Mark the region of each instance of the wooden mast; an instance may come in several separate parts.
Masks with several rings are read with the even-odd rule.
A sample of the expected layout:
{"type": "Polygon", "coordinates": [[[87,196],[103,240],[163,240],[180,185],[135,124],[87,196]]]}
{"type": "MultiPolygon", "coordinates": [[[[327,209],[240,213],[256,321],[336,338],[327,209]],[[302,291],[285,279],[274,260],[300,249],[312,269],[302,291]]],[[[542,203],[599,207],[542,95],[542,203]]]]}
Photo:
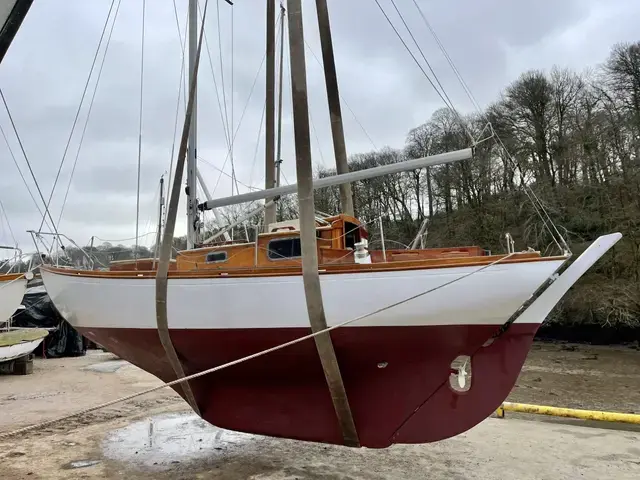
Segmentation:
{"type": "MultiPolygon", "coordinates": [[[[340,174],[349,172],[343,127],[339,93],[333,48],[328,9],[326,0],[316,0],[316,7],[323,61],[325,79],[330,115],[333,142],[337,173],[340,174]]],[[[354,211],[351,185],[348,183],[340,185],[340,199],[343,213],[353,216],[354,211]]]]}
{"type": "Polygon", "coordinates": [[[196,182],[197,176],[197,161],[196,157],[197,153],[197,78],[195,70],[196,56],[198,38],[197,21],[197,17],[198,7],[197,0],[189,0],[189,24],[188,28],[189,40],[189,80],[194,89],[193,94],[194,98],[193,107],[193,111],[190,120],[190,125],[187,155],[187,183],[186,187],[187,201],[187,249],[193,249],[197,241],[197,235],[198,229],[196,224],[198,220],[197,201],[197,186],[196,182]]]}
{"type": "Polygon", "coordinates": [[[283,5],[281,5],[280,12],[280,26],[281,24],[280,39],[279,66],[278,109],[278,117],[276,153],[276,171],[275,186],[280,187],[281,167],[282,161],[281,154],[282,132],[282,118],[283,96],[283,77],[284,43],[284,25],[285,9],[283,5]]]}
{"type": "MultiPolygon", "coordinates": [[[[274,114],[275,106],[275,22],[276,0],[267,0],[266,31],[266,96],[265,113],[266,117],[265,122],[265,189],[271,189],[275,187],[275,154],[274,150],[275,130],[275,118],[274,114]]],[[[267,231],[269,223],[275,223],[276,217],[276,207],[274,203],[269,205],[271,198],[264,200],[268,206],[265,210],[265,231],[267,231]]]]}
{"type": "MultiPolygon", "coordinates": [[[[308,315],[312,331],[317,332],[327,328],[326,319],[323,304],[318,267],[314,197],[307,90],[303,27],[301,5],[301,0],[288,0],[288,15],[291,81],[292,87],[295,146],[302,259],[302,271],[308,315]]],[[[324,333],[314,338],[334,407],[344,440],[345,445],[357,447],[360,443],[343,382],[330,334],[324,333]]]]}

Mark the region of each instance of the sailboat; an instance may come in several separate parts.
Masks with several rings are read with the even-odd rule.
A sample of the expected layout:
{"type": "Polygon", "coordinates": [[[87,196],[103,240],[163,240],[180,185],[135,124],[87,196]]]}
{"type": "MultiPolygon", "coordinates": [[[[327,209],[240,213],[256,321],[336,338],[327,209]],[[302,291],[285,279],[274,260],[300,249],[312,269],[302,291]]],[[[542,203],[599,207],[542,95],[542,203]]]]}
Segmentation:
{"type": "MultiPolygon", "coordinates": [[[[32,272],[24,273],[6,273],[0,274],[0,326],[4,325],[0,330],[0,363],[5,362],[28,355],[33,352],[48,334],[47,329],[11,328],[11,318],[20,307],[27,289],[28,280],[33,278],[32,272]]],[[[0,246],[0,249],[13,249],[13,247],[0,246]]]]}
{"type": "Polygon", "coordinates": [[[8,273],[0,274],[0,323],[2,323],[9,319],[17,310],[21,303],[27,288],[27,280],[24,273],[8,273]]]}
{"type": "MultiPolygon", "coordinates": [[[[186,114],[183,142],[190,135],[187,155],[188,249],[177,254],[175,268],[168,267],[172,225],[165,230],[158,269],[87,271],[46,266],[40,270],[47,291],[62,316],[86,337],[167,382],[271,349],[314,332],[318,336],[232,366],[173,386],[202,418],[219,427],[256,434],[343,445],[382,448],[399,443],[427,443],[451,437],[472,428],[495,411],[513,387],[540,324],[571,286],[622,237],[618,232],[600,237],[577,259],[568,266],[569,253],[546,257],[535,251],[488,255],[478,247],[395,250],[369,250],[367,227],[349,212],[317,219],[313,215],[313,190],[426,166],[471,159],[473,148],[356,172],[344,172],[311,183],[304,54],[299,0],[289,0],[288,6],[298,178],[298,185],[278,186],[268,180],[267,190],[196,203],[195,126],[186,114]],[[266,221],[269,227],[252,242],[211,245],[198,240],[197,211],[264,198],[268,209],[274,197],[299,192],[300,220],[285,222],[266,221]],[[322,330],[344,324],[328,333],[322,330]]],[[[197,77],[197,55],[196,2],[191,0],[190,73],[197,77]]],[[[181,176],[177,172],[171,199],[177,205],[181,176]]],[[[192,77],[188,112],[192,110],[196,82],[192,77]]],[[[268,19],[274,13],[275,1],[268,1],[268,19]]]]}

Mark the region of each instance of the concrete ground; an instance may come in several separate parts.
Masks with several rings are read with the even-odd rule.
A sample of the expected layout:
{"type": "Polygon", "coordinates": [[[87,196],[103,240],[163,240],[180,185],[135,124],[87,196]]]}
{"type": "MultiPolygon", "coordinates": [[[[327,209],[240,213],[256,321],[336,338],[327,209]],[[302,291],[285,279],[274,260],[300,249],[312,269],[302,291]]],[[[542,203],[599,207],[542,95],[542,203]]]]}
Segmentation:
{"type": "MultiPolygon", "coordinates": [[[[467,433],[439,443],[414,446],[396,446],[383,450],[353,449],[242,434],[218,429],[203,422],[185,409],[186,404],[171,390],[163,390],[122,404],[21,436],[0,440],[0,479],[122,478],[163,479],[190,479],[194,478],[275,480],[480,479],[640,479],[640,431],[601,423],[596,427],[580,422],[560,422],[533,416],[508,415],[507,419],[490,418],[467,433]]],[[[27,376],[0,376],[0,433],[62,415],[145,389],[160,382],[152,376],[103,352],[91,352],[85,357],[35,361],[34,374],[27,376]]],[[[536,376],[532,381],[537,388],[546,381],[536,376]]],[[[541,371],[540,362],[534,362],[536,375],[541,371]]]]}

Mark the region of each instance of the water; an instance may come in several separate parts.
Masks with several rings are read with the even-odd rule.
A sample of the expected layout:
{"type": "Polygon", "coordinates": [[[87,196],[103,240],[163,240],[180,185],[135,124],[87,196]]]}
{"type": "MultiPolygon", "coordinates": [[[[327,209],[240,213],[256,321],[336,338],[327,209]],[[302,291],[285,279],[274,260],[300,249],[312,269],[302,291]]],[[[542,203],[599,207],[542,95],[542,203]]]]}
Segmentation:
{"type": "Polygon", "coordinates": [[[263,437],[220,429],[211,425],[193,413],[178,413],[176,414],[164,414],[131,424],[121,429],[111,432],[103,442],[103,451],[106,458],[147,467],[159,467],[196,460],[208,459],[210,460],[242,450],[260,441],[263,437]]]}
{"type": "Polygon", "coordinates": [[[63,468],[68,469],[73,469],[90,467],[102,463],[98,460],[79,460],[77,461],[73,461],[63,467],[63,468]]]}
{"type": "Polygon", "coordinates": [[[119,369],[125,366],[130,365],[130,363],[124,360],[110,360],[99,363],[89,365],[84,369],[100,373],[114,373],[119,369]]]}

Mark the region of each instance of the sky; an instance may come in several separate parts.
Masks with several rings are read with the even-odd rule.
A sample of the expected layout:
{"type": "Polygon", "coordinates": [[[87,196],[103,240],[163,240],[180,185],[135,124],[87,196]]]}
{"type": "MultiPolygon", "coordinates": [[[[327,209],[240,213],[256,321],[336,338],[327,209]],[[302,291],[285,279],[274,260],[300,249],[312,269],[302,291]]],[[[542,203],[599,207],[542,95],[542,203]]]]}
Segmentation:
{"type": "MultiPolygon", "coordinates": [[[[137,171],[140,145],[140,184],[139,243],[150,247],[154,240],[160,176],[167,173],[177,153],[184,112],[184,98],[180,96],[182,52],[187,16],[187,0],[122,0],[116,17],[99,81],[97,76],[118,2],[116,1],[66,156],[65,150],[112,0],[36,0],[0,67],[0,85],[45,201],[49,198],[59,167],[65,158],[49,209],[60,231],[82,246],[90,241],[133,244],[136,231],[137,171]]],[[[417,0],[424,13],[482,108],[496,100],[502,90],[525,70],[565,66],[580,71],[600,65],[614,43],[639,41],[640,2],[636,0],[577,0],[521,2],[510,0],[459,0],[452,2],[417,0]]],[[[241,193],[248,191],[247,185],[264,188],[264,126],[265,70],[264,66],[266,1],[235,0],[233,8],[223,0],[209,0],[205,31],[207,48],[203,48],[198,86],[198,167],[214,197],[232,194],[232,162],[241,193]],[[235,131],[233,162],[229,161],[228,130],[235,131]]],[[[328,1],[348,153],[359,153],[386,146],[402,148],[408,130],[428,120],[434,110],[445,106],[398,38],[374,0],[328,1]]],[[[0,136],[0,199],[10,226],[0,211],[0,244],[13,244],[12,232],[23,251],[35,249],[27,230],[39,230],[44,209],[5,109],[0,107],[0,124],[30,189],[26,188],[4,140],[0,136]]],[[[303,9],[313,161],[317,167],[331,167],[334,161],[323,71],[316,58],[321,58],[314,1],[303,0],[303,9]]],[[[457,109],[470,113],[473,108],[411,0],[394,1],[457,109]]],[[[283,183],[296,182],[288,60],[284,60],[283,183]]],[[[390,0],[377,0],[419,59],[421,59],[390,0]]],[[[176,235],[186,232],[186,208],[182,194],[176,235]]],[[[285,58],[289,51],[285,34],[285,58]]]]}

